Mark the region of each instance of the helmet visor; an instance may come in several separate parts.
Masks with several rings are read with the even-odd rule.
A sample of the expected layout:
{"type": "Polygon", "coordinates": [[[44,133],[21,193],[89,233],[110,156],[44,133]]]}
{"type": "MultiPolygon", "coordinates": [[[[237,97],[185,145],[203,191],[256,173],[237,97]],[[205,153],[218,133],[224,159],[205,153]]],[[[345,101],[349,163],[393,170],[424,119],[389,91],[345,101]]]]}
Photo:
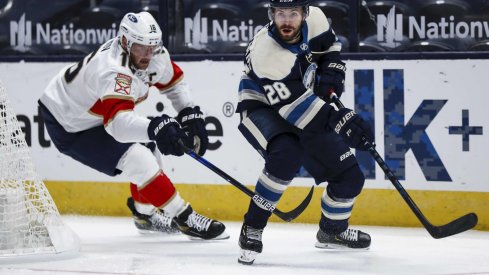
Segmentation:
{"type": "Polygon", "coordinates": [[[136,43],[133,43],[131,47],[131,53],[140,56],[145,56],[151,54],[149,53],[154,54],[157,50],[159,46],[155,45],[144,45],[136,43]]]}

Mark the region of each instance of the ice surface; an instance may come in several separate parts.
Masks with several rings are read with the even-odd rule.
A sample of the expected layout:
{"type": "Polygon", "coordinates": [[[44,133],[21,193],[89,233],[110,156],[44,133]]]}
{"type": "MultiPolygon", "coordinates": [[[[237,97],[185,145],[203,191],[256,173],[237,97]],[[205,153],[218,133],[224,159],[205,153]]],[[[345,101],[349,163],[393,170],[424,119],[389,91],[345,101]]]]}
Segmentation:
{"type": "Polygon", "coordinates": [[[57,275],[72,274],[139,274],[143,275],[164,274],[238,274],[255,275],[350,274],[489,274],[489,232],[471,231],[436,241],[422,228],[404,228],[355,226],[373,236],[371,250],[342,252],[318,249],[314,247],[317,225],[301,224],[270,223],[263,233],[264,251],[258,257],[253,266],[244,266],[237,263],[238,249],[237,241],[241,224],[236,222],[225,222],[230,239],[218,241],[192,241],[183,235],[163,236],[139,234],[130,218],[123,218],[64,216],[64,220],[80,236],[82,249],[75,257],[22,263],[12,262],[4,262],[0,264],[0,274],[53,274],[57,275]]]}

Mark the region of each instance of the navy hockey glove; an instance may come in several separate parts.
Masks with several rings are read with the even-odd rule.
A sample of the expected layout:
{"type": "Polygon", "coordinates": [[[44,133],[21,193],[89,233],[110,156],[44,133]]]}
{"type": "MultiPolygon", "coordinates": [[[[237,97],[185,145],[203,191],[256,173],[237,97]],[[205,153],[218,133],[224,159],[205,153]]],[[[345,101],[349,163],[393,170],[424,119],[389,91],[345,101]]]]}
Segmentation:
{"type": "Polygon", "coordinates": [[[178,141],[180,140],[185,141],[188,137],[175,119],[164,114],[160,116],[153,118],[150,122],[148,128],[148,135],[150,139],[155,141],[157,146],[161,153],[165,155],[173,155],[180,156],[184,153],[178,141]]]}
{"type": "Polygon", "coordinates": [[[329,125],[336,133],[341,135],[344,141],[349,147],[364,151],[368,150],[363,141],[363,137],[372,144],[374,144],[374,134],[369,124],[351,109],[343,108],[337,111],[331,111],[335,113],[331,115],[329,125]]]}
{"type": "Polygon", "coordinates": [[[194,108],[189,107],[185,108],[178,113],[177,119],[180,124],[182,128],[188,135],[192,140],[189,147],[195,151],[198,155],[202,156],[206,151],[209,143],[207,130],[205,128],[205,123],[203,118],[203,114],[200,110],[199,106],[192,107],[194,108]]]}
{"type": "Polygon", "coordinates": [[[325,68],[323,68],[320,70],[315,83],[314,92],[317,96],[330,103],[330,94],[334,92],[338,98],[340,98],[344,90],[345,75],[346,69],[345,63],[338,61],[328,63],[325,68]]]}

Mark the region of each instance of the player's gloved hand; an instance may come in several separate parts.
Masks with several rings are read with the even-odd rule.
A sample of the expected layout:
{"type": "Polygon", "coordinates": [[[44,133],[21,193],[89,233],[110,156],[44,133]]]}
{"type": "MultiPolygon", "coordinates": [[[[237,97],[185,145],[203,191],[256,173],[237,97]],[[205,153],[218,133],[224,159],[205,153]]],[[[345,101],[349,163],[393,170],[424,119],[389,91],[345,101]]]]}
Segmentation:
{"type": "Polygon", "coordinates": [[[184,151],[183,150],[178,142],[180,140],[184,141],[189,138],[181,128],[178,122],[173,118],[164,114],[160,116],[153,118],[150,122],[148,128],[148,135],[150,139],[155,141],[157,146],[161,153],[165,155],[174,155],[179,156],[183,155],[184,151]]]}
{"type": "Polygon", "coordinates": [[[200,110],[199,106],[192,107],[187,107],[180,111],[177,117],[178,122],[179,122],[183,129],[188,135],[191,139],[190,146],[188,146],[199,155],[203,156],[207,149],[209,143],[207,130],[205,128],[205,123],[203,118],[203,114],[200,110]]]}
{"type": "Polygon", "coordinates": [[[333,113],[330,118],[329,125],[337,134],[340,134],[345,142],[349,147],[364,151],[368,149],[363,140],[363,137],[373,145],[374,143],[374,134],[370,125],[357,114],[352,110],[347,108],[343,108],[337,111],[331,111],[335,113],[333,113]]]}
{"type": "Polygon", "coordinates": [[[322,68],[319,72],[315,83],[314,92],[317,96],[330,103],[330,94],[334,92],[338,98],[340,98],[344,90],[345,75],[346,69],[345,63],[341,61],[337,60],[338,61],[331,62],[324,68],[322,68]]]}

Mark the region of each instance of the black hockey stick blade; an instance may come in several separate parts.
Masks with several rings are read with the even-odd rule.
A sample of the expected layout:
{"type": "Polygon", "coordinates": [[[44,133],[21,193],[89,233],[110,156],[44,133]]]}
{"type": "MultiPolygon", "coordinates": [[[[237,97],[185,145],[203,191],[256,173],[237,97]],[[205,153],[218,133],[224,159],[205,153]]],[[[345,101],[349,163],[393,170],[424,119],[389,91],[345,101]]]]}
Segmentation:
{"type": "Polygon", "coordinates": [[[466,231],[475,227],[478,221],[477,215],[474,213],[470,213],[448,223],[448,224],[440,226],[435,226],[430,223],[412,199],[396,177],[369,141],[364,140],[365,144],[369,148],[368,150],[377,163],[381,168],[409,207],[432,237],[436,239],[447,237],[466,231]]]}
{"type": "Polygon", "coordinates": [[[305,199],[294,209],[288,212],[283,212],[278,209],[272,204],[262,197],[249,189],[244,185],[208,161],[183,144],[183,143],[180,139],[179,144],[186,154],[193,158],[211,170],[236,187],[251,198],[257,205],[265,210],[269,211],[273,213],[286,222],[290,222],[296,218],[306,209],[310,202],[313,194],[314,184],[305,199]]]}
{"type": "Polygon", "coordinates": [[[477,225],[478,219],[477,215],[474,213],[469,213],[445,225],[439,226],[435,226],[427,227],[428,231],[433,238],[438,239],[451,236],[469,230],[473,228],[477,225]]]}
{"type": "Polygon", "coordinates": [[[273,213],[277,215],[278,217],[287,222],[289,222],[293,220],[299,216],[307,207],[311,201],[314,189],[314,185],[312,185],[310,190],[308,194],[301,204],[300,204],[294,209],[288,212],[283,212],[277,209],[275,209],[273,213]]]}
{"type": "MultiPolygon", "coordinates": [[[[477,215],[474,213],[470,213],[448,223],[448,224],[440,226],[435,226],[430,223],[420,210],[388,166],[376,150],[374,146],[364,137],[363,140],[368,148],[368,151],[398,191],[401,196],[421,223],[433,238],[438,239],[451,236],[471,229],[477,225],[478,219],[477,215]]],[[[344,105],[332,91],[330,94],[330,98],[338,108],[344,108],[344,105]]]]}

